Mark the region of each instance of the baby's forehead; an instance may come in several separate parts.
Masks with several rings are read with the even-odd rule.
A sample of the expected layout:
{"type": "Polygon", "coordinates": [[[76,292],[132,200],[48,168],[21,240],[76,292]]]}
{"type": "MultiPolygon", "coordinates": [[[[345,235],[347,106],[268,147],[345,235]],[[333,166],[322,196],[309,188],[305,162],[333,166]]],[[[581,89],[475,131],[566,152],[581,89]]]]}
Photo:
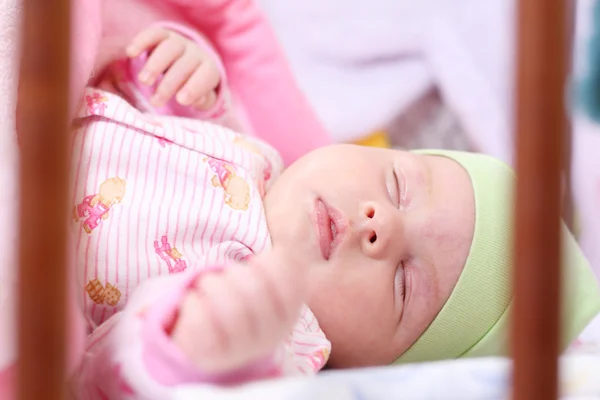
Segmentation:
{"type": "Polygon", "coordinates": [[[417,159],[431,159],[448,158],[437,154],[430,154],[417,149],[393,148],[385,150],[390,152],[389,154],[394,157],[400,159],[408,158],[417,159]]]}
{"type": "Polygon", "coordinates": [[[399,148],[389,148],[391,149],[386,149],[395,155],[398,156],[402,157],[403,156],[415,156],[419,155],[419,154],[407,149],[399,148]]]}

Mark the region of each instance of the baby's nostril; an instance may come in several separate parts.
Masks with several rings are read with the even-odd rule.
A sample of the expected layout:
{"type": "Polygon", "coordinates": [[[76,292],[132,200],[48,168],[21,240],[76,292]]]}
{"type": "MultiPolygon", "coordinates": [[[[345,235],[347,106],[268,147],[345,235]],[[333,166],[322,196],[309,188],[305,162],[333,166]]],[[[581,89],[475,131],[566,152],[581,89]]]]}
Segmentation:
{"type": "Polygon", "coordinates": [[[377,239],[377,235],[375,234],[373,234],[370,239],[370,243],[374,243],[377,239]]]}

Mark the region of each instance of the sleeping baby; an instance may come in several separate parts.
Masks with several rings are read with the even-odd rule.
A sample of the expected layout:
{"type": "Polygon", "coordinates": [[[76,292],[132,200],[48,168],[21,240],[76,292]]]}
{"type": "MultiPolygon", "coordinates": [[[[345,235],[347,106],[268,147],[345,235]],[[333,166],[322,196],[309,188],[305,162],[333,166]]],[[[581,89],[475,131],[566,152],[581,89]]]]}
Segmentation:
{"type": "MultiPolygon", "coordinates": [[[[464,357],[506,354],[506,332],[511,309],[512,171],[502,163],[483,155],[436,150],[411,152],[344,145],[328,146],[311,152],[285,169],[277,151],[260,140],[238,132],[244,124],[237,120],[229,97],[226,79],[217,57],[202,41],[173,26],[155,25],[140,33],[127,49],[128,58],[115,61],[86,93],[76,123],[73,151],[73,237],[81,302],[90,332],[81,364],[71,382],[75,398],[166,398],[177,385],[199,383],[229,385],[282,376],[313,374],[325,367],[346,368],[464,357]]],[[[568,345],[600,310],[600,295],[591,271],[572,237],[563,226],[564,304],[564,346],[568,345]]]]}

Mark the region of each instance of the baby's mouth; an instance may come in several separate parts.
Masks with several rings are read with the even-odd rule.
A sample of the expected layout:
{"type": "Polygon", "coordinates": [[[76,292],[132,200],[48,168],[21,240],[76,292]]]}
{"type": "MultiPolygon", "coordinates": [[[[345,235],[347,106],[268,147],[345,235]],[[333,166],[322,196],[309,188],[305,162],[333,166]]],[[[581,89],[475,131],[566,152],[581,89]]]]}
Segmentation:
{"type": "Polygon", "coordinates": [[[319,246],[323,257],[325,260],[329,260],[338,246],[343,240],[347,230],[347,225],[340,211],[328,205],[321,199],[317,199],[315,207],[316,222],[316,226],[319,246]]]}

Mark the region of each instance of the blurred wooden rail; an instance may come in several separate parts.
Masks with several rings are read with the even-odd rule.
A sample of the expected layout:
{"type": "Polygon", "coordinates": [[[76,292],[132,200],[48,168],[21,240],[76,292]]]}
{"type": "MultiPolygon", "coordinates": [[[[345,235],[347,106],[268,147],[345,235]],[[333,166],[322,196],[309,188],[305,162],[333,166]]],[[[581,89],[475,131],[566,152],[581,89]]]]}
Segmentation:
{"type": "Polygon", "coordinates": [[[558,376],[560,281],[560,257],[561,173],[564,166],[562,158],[570,154],[563,149],[568,123],[565,94],[567,73],[571,62],[570,52],[572,5],[566,0],[520,0],[516,2],[518,9],[517,25],[518,29],[516,83],[516,157],[517,179],[515,258],[514,272],[515,302],[512,342],[512,352],[514,360],[513,383],[513,400],[531,400],[554,399],[558,397],[558,376]]]}
{"type": "Polygon", "coordinates": [[[20,179],[20,246],[19,329],[18,398],[24,400],[62,400],[66,398],[65,383],[66,333],[66,301],[67,281],[66,232],[69,153],[68,146],[69,35],[70,27],[70,0],[23,0],[23,22],[17,120],[18,135],[21,148],[20,179]]]}

